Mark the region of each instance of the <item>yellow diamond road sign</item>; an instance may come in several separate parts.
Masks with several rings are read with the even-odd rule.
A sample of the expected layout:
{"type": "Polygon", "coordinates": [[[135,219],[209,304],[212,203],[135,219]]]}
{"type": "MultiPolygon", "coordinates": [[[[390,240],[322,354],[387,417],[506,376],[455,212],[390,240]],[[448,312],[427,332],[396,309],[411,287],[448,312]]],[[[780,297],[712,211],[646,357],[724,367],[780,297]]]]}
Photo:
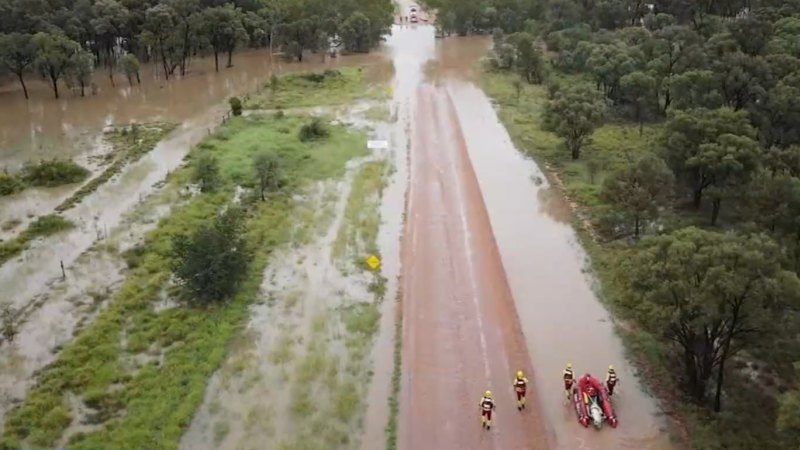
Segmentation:
{"type": "Polygon", "coordinates": [[[366,260],[367,265],[374,270],[375,269],[379,266],[380,266],[381,262],[379,258],[374,255],[370,255],[366,260]]]}

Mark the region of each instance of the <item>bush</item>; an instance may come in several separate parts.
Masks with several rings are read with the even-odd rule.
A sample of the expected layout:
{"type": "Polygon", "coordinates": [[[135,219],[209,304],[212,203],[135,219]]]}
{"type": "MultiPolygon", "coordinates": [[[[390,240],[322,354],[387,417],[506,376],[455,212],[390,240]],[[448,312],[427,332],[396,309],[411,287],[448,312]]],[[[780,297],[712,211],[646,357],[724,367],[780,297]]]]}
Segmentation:
{"type": "Polygon", "coordinates": [[[308,141],[326,138],[330,133],[325,123],[319,118],[314,117],[309,123],[302,126],[299,133],[299,139],[304,142],[308,141]]]}
{"type": "Polygon", "coordinates": [[[23,177],[25,182],[33,186],[43,186],[50,187],[57,186],[79,182],[85,179],[90,173],[88,170],[69,160],[55,158],[50,160],[43,160],[36,164],[26,164],[23,170],[23,177]]]}
{"type": "Polygon", "coordinates": [[[249,253],[246,248],[243,214],[239,209],[231,207],[224,213],[217,217],[212,226],[204,225],[190,236],[180,235],[173,239],[173,271],[188,295],[191,303],[203,305],[228,299],[235,291],[246,272],[246,268],[249,260],[249,253]]]}
{"type": "Polygon", "coordinates": [[[195,166],[194,180],[200,184],[200,189],[202,193],[212,192],[216,190],[219,184],[219,168],[218,161],[211,154],[203,154],[198,160],[195,166]]]}
{"type": "Polygon", "coordinates": [[[229,102],[233,116],[241,116],[242,112],[242,104],[241,100],[237,97],[230,97],[229,102]]]}
{"type": "Polygon", "coordinates": [[[20,191],[24,189],[24,185],[21,179],[16,175],[5,172],[0,172],[0,196],[10,195],[20,191]]]}
{"type": "Polygon", "coordinates": [[[35,221],[31,223],[25,233],[30,237],[45,236],[51,235],[61,231],[69,229],[74,227],[74,224],[70,221],[58,215],[51,214],[40,217],[35,221]]]}

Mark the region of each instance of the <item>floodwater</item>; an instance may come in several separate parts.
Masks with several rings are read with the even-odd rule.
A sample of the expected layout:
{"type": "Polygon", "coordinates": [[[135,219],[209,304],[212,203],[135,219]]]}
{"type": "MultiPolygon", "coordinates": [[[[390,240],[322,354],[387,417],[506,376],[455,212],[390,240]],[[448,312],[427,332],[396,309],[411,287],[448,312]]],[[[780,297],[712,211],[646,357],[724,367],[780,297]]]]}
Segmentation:
{"type": "MultiPolygon", "coordinates": [[[[451,98],[491,226],[514,301],[533,369],[532,376],[536,387],[534,401],[541,409],[544,424],[558,449],[640,449],[663,450],[676,448],[656,400],[645,391],[634,369],[627,361],[621,340],[615,333],[612,319],[594,293],[594,280],[585,273],[587,259],[569,222],[568,205],[548,183],[535,163],[523,157],[513,146],[490,101],[476,84],[476,62],[489,48],[490,40],[482,38],[453,38],[436,41],[434,60],[427,65],[425,82],[432,84],[438,92],[430,96],[451,98]],[[602,379],[609,364],[614,364],[622,381],[613,400],[621,423],[617,429],[605,429],[599,432],[581,427],[576,420],[571,406],[564,403],[561,372],[567,362],[572,362],[579,375],[589,371],[602,379]]],[[[426,375],[407,370],[414,362],[404,360],[404,382],[426,375]]],[[[420,27],[412,32],[433,42],[432,30],[420,27]]],[[[424,126],[434,118],[416,116],[412,122],[424,126]]],[[[433,300],[409,298],[405,301],[428,302],[433,300]]],[[[423,149],[411,149],[412,159],[423,149]]],[[[413,231],[404,238],[417,239],[413,231]]],[[[428,413],[404,411],[405,415],[428,413]]],[[[444,433],[447,428],[443,423],[438,432],[444,433]]],[[[464,376],[453,371],[452,377],[464,376]]],[[[483,377],[481,371],[471,376],[483,377]]],[[[514,373],[507,373],[509,381],[514,373]]]]}
{"type": "MultiPolygon", "coordinates": [[[[7,92],[10,101],[0,101],[0,136],[9,141],[22,140],[29,146],[35,143],[29,136],[47,135],[49,139],[70,140],[68,135],[58,137],[61,129],[93,130],[99,134],[107,123],[161,120],[181,122],[181,126],[158,144],[155,149],[98,189],[63,215],[80,226],[70,231],[36,241],[16,259],[7,262],[0,267],[0,287],[5,292],[15,292],[14,297],[0,299],[20,309],[52,279],[60,275],[61,261],[67,267],[94,242],[118,225],[122,215],[154,191],[154,187],[171,171],[179,166],[190,149],[219,124],[228,107],[224,103],[228,96],[242,94],[268,80],[271,73],[317,69],[342,65],[374,65],[376,76],[386,76],[390,67],[380,53],[330,58],[324,62],[314,58],[298,64],[270,63],[264,52],[249,52],[238,55],[233,68],[214,73],[207,60],[196,61],[191,75],[182,80],[171,80],[167,83],[143,77],[143,84],[132,89],[119,84],[117,89],[100,90],[98,95],[85,98],[67,96],[59,101],[32,93],[30,101],[33,105],[26,115],[24,99],[22,104],[7,92]],[[15,134],[16,130],[28,127],[38,132],[24,136],[15,134]],[[13,122],[24,119],[24,123],[13,122]]],[[[19,211],[18,220],[30,220],[30,216],[49,213],[56,202],[39,189],[29,189],[21,194],[0,200],[1,217],[5,220],[13,218],[13,211],[19,211]]],[[[17,153],[2,154],[4,163],[9,164],[17,153]]],[[[60,189],[54,197],[62,199],[69,193],[60,189]]],[[[26,159],[31,158],[30,148],[24,152],[26,159]]]]}
{"type": "MultiPolygon", "coordinates": [[[[371,65],[370,74],[378,78],[389,76],[391,67],[381,53],[342,57],[320,61],[318,55],[300,64],[270,63],[264,52],[245,52],[235,58],[236,67],[215,73],[206,60],[196,61],[187,79],[164,82],[142,75],[142,85],[129,88],[125,82],[104,90],[103,80],[97,81],[101,88],[97,95],[82,98],[67,94],[57,101],[32,83],[29,103],[7,86],[0,94],[0,165],[13,166],[33,158],[76,155],[81,161],[96,153],[103,144],[99,136],[106,124],[160,120],[180,122],[180,126],[163,140],[148,154],[122,171],[63,215],[78,226],[74,229],[32,242],[30,248],[0,267],[0,304],[10,304],[22,319],[15,344],[0,346],[0,366],[5,367],[0,383],[0,421],[10,405],[22,398],[29,387],[34,372],[53,360],[59,348],[72,338],[73,330],[92,318],[97,306],[91,294],[101,292],[103,297],[113,296],[119,282],[120,259],[109,261],[86,252],[94,245],[109,237],[123,250],[153,226],[157,217],[146,217],[136,213],[137,207],[153,198],[169,173],[179,167],[192,146],[217,127],[227,110],[226,98],[255,88],[275,73],[351,65],[371,65]],[[62,281],[62,262],[68,277],[62,281]]],[[[20,194],[0,199],[0,215],[4,223],[14,218],[20,222],[16,227],[5,231],[4,239],[18,233],[34,216],[48,213],[78,186],[68,186],[55,189],[29,189],[20,194]]],[[[166,198],[155,206],[159,217],[168,213],[175,200],[166,198]]]]}
{"type": "Polygon", "coordinates": [[[0,166],[14,166],[28,160],[56,156],[73,157],[85,152],[84,142],[74,142],[77,137],[99,133],[105,125],[136,122],[168,121],[180,123],[194,117],[232,96],[251,92],[268,80],[271,74],[349,65],[372,65],[384,62],[380,54],[350,55],[321,61],[321,55],[309,55],[302,63],[288,62],[277,56],[270,58],[266,50],[252,50],[234,54],[234,67],[214,72],[213,58],[192,59],[187,76],[172,78],[168,81],[155,76],[152,66],[144,66],[141,74],[142,84],[130,87],[124,76],[116,76],[116,86],[112,87],[105,71],[96,74],[97,94],[83,97],[64,91],[61,99],[55,99],[48,85],[33,77],[27,80],[30,98],[27,102],[17,84],[12,80],[0,92],[0,166]]]}

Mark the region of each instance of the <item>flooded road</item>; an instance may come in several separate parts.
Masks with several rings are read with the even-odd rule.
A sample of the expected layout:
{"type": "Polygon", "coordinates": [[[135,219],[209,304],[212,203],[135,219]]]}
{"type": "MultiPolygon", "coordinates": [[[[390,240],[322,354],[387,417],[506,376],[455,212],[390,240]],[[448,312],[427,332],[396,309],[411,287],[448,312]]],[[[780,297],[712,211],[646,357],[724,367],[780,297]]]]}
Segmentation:
{"type": "Polygon", "coordinates": [[[414,100],[409,203],[403,242],[404,328],[403,393],[401,397],[400,448],[538,448],[601,450],[633,449],[664,450],[675,448],[655,400],[644,391],[626,357],[610,317],[593,292],[593,280],[585,274],[586,257],[569,222],[564,201],[543,181],[543,173],[513,147],[488,98],[475,84],[475,62],[490,47],[489,39],[451,39],[437,41],[435,58],[426,69],[427,76],[414,100]],[[589,372],[602,379],[609,364],[614,364],[622,381],[614,402],[620,422],[618,429],[591,430],[580,427],[570,406],[564,403],[561,372],[567,362],[572,362],[578,374],[589,372]],[[520,414],[516,411],[510,383],[517,368],[526,369],[534,383],[533,408],[520,414]],[[498,404],[497,423],[489,434],[480,430],[477,402],[484,389],[493,389],[498,404]],[[481,223],[484,214],[490,226],[481,223]]]}

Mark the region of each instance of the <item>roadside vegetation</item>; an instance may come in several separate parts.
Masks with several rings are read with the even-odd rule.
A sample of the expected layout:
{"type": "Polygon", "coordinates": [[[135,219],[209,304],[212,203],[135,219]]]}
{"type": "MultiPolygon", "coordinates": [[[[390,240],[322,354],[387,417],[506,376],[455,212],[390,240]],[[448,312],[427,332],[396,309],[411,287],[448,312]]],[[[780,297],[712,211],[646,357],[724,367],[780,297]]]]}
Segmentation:
{"type": "Polygon", "coordinates": [[[159,141],[178,125],[170,123],[148,123],[146,124],[136,124],[118,127],[106,133],[105,138],[112,147],[112,151],[105,155],[105,163],[110,163],[100,174],[93,178],[55,208],[57,212],[61,212],[71,209],[83,199],[120,172],[128,164],[136,161],[155,148],[159,141]]]}
{"type": "Polygon", "coordinates": [[[140,83],[140,64],[153,64],[164,79],[188,74],[191,59],[200,56],[213,56],[216,69],[233,67],[235,50],[247,48],[267,48],[271,52],[281,52],[287,59],[302,61],[309,52],[328,52],[333,44],[349,52],[367,52],[378,45],[392,23],[394,7],[390,0],[371,0],[355,3],[342,0],[258,0],[242,2],[184,1],[140,1],[95,0],[65,5],[55,0],[46,0],[35,9],[20,1],[6,2],[0,22],[0,69],[14,75],[22,87],[23,95],[28,99],[26,80],[38,74],[46,79],[57,99],[66,87],[71,87],[83,97],[96,71],[107,75],[113,87],[116,78],[123,74],[132,88],[140,83]]]}
{"type": "Polygon", "coordinates": [[[287,116],[279,120],[271,117],[234,118],[190,152],[188,165],[172,173],[167,183],[178,186],[199,182],[198,174],[215,173],[213,182],[160,222],[126,258],[132,265],[124,284],[102,312],[70,343],[63,348],[57,360],[38,374],[37,382],[20,405],[8,414],[2,441],[4,448],[51,447],[63,439],[73,449],[110,447],[175,448],[202,399],[208,378],[222,362],[229,342],[247,314],[248,306],[258,296],[265,268],[274,249],[290,240],[293,194],[311,182],[344,174],[346,160],[364,152],[364,136],[332,125],[327,139],[301,142],[298,131],[307,119],[287,116]],[[231,250],[245,249],[235,257],[216,260],[215,270],[243,269],[240,279],[213,295],[198,295],[198,287],[214,280],[196,276],[206,269],[186,262],[208,250],[210,245],[231,250]],[[267,152],[275,157],[287,182],[261,198],[261,178],[254,168],[257,157],[267,152]],[[156,309],[162,295],[172,300],[176,306],[156,309]],[[197,171],[201,161],[206,160],[214,170],[197,171]],[[93,425],[83,432],[72,433],[78,424],[93,425]],[[174,270],[182,284],[174,285],[170,282],[174,270]],[[76,403],[86,408],[86,415],[71,407],[76,403]],[[236,229],[240,240],[224,238],[236,229]],[[244,188],[246,193],[235,195],[237,188],[244,188]],[[202,239],[219,232],[219,238],[202,239]]]}
{"type": "Polygon", "coordinates": [[[365,78],[365,73],[369,68],[360,67],[356,68],[329,69],[319,72],[311,72],[274,76],[257,93],[244,97],[244,109],[278,109],[346,104],[362,98],[373,98],[382,94],[382,84],[368,84],[365,78]]]}
{"type": "Polygon", "coordinates": [[[29,225],[27,229],[14,238],[5,242],[0,242],[0,265],[21,253],[23,250],[27,249],[31,242],[37,238],[49,236],[73,228],[74,224],[70,221],[58,215],[52,214],[39,217],[29,225]]]}
{"type": "Polygon", "coordinates": [[[640,363],[654,390],[684,427],[693,449],[796,448],[800,443],[800,416],[798,387],[800,286],[797,275],[800,258],[797,218],[800,213],[800,121],[797,42],[800,38],[800,8],[784,2],[758,1],[745,10],[736,2],[689,3],[655,2],[652,12],[644,3],[613,0],[592,5],[564,0],[512,20],[501,12],[506,6],[489,1],[471,10],[461,2],[437,1],[443,33],[493,33],[494,51],[486,66],[485,87],[498,104],[499,114],[518,147],[549,170],[552,183],[563,189],[576,210],[576,224],[602,285],[602,296],[616,314],[632,355],[640,363]]]}
{"type": "Polygon", "coordinates": [[[333,260],[348,261],[356,263],[357,268],[363,266],[362,261],[370,255],[378,255],[377,239],[380,223],[379,203],[386,181],[388,163],[383,160],[366,163],[360,168],[354,177],[349,198],[345,207],[343,220],[331,249],[331,256],[333,260]]]}
{"type": "Polygon", "coordinates": [[[22,191],[27,187],[53,187],[77,183],[82,181],[91,173],[86,169],[70,160],[54,158],[49,160],[44,160],[34,163],[30,162],[25,164],[19,173],[12,173],[5,171],[0,174],[0,196],[10,195],[22,191]]]}

